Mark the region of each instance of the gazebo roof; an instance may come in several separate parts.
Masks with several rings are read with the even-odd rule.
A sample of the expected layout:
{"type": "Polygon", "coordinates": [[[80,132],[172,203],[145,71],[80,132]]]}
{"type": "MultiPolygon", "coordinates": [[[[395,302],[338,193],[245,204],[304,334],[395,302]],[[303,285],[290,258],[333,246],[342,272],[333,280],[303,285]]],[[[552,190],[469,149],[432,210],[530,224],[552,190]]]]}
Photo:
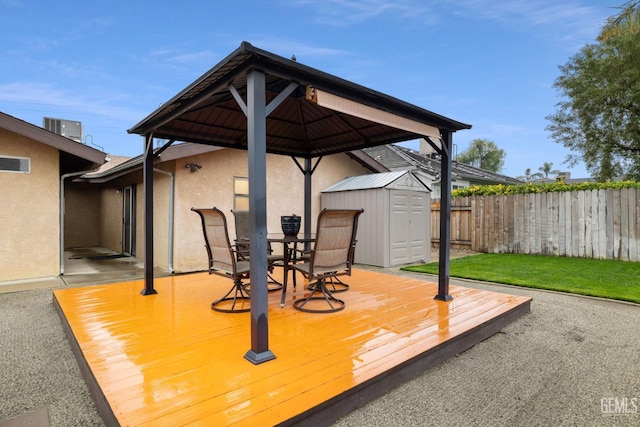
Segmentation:
{"type": "Polygon", "coordinates": [[[267,152],[309,158],[428,136],[439,137],[438,130],[455,131],[468,128],[472,126],[445,117],[384,94],[257,48],[244,41],[241,46],[193,83],[130,129],[129,133],[145,135],[152,133],[154,138],[158,138],[242,149],[247,149],[247,118],[235,96],[247,101],[247,73],[252,70],[261,70],[265,75],[267,105],[280,95],[281,104],[267,114],[267,152]]]}

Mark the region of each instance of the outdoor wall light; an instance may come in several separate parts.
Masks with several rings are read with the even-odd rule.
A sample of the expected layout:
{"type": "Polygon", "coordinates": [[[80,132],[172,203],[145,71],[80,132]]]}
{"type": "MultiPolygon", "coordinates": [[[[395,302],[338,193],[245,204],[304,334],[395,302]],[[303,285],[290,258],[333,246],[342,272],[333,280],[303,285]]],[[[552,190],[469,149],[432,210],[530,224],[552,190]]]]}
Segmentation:
{"type": "Polygon", "coordinates": [[[192,163],[188,163],[184,166],[187,168],[193,173],[202,168],[202,165],[200,164],[192,163]]]}

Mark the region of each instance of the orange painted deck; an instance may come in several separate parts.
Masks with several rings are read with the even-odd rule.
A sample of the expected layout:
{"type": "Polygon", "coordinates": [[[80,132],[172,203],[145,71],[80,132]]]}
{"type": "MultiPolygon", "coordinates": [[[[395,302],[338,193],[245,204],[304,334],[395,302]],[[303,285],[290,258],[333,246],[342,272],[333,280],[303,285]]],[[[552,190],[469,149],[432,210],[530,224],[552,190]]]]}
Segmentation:
{"type": "Polygon", "coordinates": [[[344,311],[330,314],[299,313],[290,303],[305,293],[300,279],[297,291],[289,290],[285,308],[279,306],[280,292],[269,293],[269,346],[277,359],[255,366],[243,358],[250,346],[250,313],[226,314],[211,311],[210,303],[230,288],[230,280],[204,273],[155,279],[157,295],[141,296],[142,281],[54,290],[54,302],[100,413],[108,424],[116,421],[123,426],[167,425],[272,425],[297,423],[325,425],[435,364],[474,345],[529,311],[531,299],[451,285],[452,302],[434,301],[437,284],[404,277],[354,269],[353,275],[345,279],[352,288],[338,296],[347,302],[344,311]]]}

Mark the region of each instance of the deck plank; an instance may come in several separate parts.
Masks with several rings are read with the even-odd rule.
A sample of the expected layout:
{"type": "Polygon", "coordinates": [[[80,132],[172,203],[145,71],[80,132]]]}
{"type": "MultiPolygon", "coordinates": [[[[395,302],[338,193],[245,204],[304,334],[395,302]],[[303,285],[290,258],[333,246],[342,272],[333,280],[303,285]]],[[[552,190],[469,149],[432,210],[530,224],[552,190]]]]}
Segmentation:
{"type": "Polygon", "coordinates": [[[305,296],[304,281],[300,280],[296,290],[290,287],[284,309],[279,306],[280,292],[269,293],[269,347],[276,356],[275,360],[254,366],[243,358],[250,345],[250,313],[225,314],[212,311],[209,303],[224,293],[230,285],[229,280],[204,273],[156,279],[157,295],[141,297],[142,281],[55,290],[54,298],[79,347],[82,359],[89,367],[114,416],[121,425],[154,425],[160,421],[166,425],[276,425],[317,410],[340,396],[351,393],[400,367],[509,313],[530,304],[531,299],[451,285],[452,302],[436,301],[437,285],[426,281],[356,269],[347,280],[352,289],[336,295],[347,303],[345,310],[330,314],[309,314],[293,309],[292,302],[305,296]]]}

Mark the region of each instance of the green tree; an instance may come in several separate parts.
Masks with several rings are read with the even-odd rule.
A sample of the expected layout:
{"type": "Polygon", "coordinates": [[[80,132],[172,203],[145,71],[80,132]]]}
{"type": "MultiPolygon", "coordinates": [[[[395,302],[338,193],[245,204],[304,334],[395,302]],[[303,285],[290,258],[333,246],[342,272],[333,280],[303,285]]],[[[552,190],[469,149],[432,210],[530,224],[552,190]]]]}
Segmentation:
{"type": "Polygon", "coordinates": [[[557,174],[561,171],[557,170],[553,170],[553,163],[549,162],[544,162],[542,166],[537,169],[540,171],[540,177],[544,176],[545,178],[549,178],[549,174],[557,174]]]}
{"type": "Polygon", "coordinates": [[[556,142],[562,144],[573,152],[567,158],[567,164],[574,165],[582,160],[590,172],[600,181],[606,181],[621,177],[628,179],[640,179],[640,2],[634,1],[624,5],[621,13],[609,19],[601,32],[597,42],[584,47],[564,65],[560,67],[561,73],[553,85],[565,98],[557,104],[558,111],[546,118],[551,122],[547,128],[556,142]]]}
{"type": "Polygon", "coordinates": [[[640,0],[631,0],[619,7],[620,11],[618,14],[608,18],[606,23],[597,38],[597,40],[601,42],[605,41],[611,37],[620,35],[629,29],[634,30],[633,26],[636,25],[635,32],[638,29],[636,21],[634,24],[634,14],[640,7],[640,0]]]}
{"type": "Polygon", "coordinates": [[[463,163],[489,171],[496,172],[500,172],[500,171],[504,165],[504,161],[506,154],[504,150],[498,148],[494,142],[484,139],[473,139],[470,144],[469,147],[458,155],[456,160],[461,163],[463,163]]]}
{"type": "Polygon", "coordinates": [[[532,172],[531,168],[526,168],[525,170],[525,174],[522,176],[518,176],[517,179],[519,179],[523,180],[528,183],[534,180],[535,179],[542,178],[543,174],[538,172],[532,173],[532,172]]]}

